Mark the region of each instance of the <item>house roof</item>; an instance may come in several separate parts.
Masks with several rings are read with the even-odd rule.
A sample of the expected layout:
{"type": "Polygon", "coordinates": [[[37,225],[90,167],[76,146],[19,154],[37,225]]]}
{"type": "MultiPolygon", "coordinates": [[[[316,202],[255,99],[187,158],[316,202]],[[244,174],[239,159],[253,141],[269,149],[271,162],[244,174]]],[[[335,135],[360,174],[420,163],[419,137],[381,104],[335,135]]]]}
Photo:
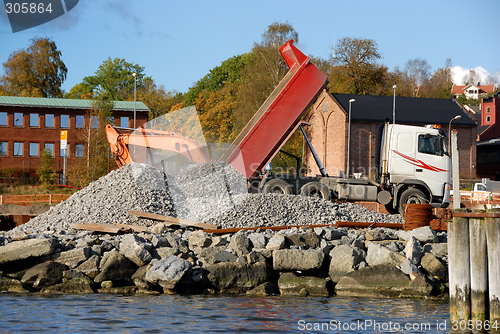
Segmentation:
{"type": "MultiPolygon", "coordinates": [[[[411,97],[395,97],[395,105],[396,123],[409,124],[419,124],[423,125],[430,124],[448,125],[451,119],[460,114],[461,118],[453,121],[454,126],[476,126],[475,120],[457,101],[448,99],[413,98],[411,97]]],[[[346,112],[349,110],[349,99],[355,99],[351,107],[351,121],[376,122],[382,122],[388,119],[392,121],[393,115],[393,96],[387,96],[359,95],[345,94],[331,94],[346,112]]]]}
{"type": "Polygon", "coordinates": [[[459,95],[463,94],[465,89],[467,89],[472,86],[476,87],[479,89],[479,93],[490,93],[495,91],[495,85],[474,85],[468,84],[470,85],[453,86],[452,90],[452,94],[455,95],[459,95]]]}
{"type": "MultiPolygon", "coordinates": [[[[76,99],[50,98],[28,97],[6,96],[0,96],[0,106],[9,106],[32,107],[62,108],[69,109],[91,109],[94,100],[76,99]]],[[[113,110],[130,111],[134,110],[134,101],[113,101],[114,105],[113,110]]],[[[137,101],[135,104],[135,111],[144,111],[148,112],[149,108],[142,102],[137,101]]]]}

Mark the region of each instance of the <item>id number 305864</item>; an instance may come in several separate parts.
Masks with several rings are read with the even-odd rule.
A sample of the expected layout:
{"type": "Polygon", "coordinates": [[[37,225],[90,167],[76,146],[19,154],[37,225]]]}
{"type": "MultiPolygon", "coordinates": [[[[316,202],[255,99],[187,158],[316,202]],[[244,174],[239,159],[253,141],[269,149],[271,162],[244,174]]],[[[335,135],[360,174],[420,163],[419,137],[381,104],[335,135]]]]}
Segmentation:
{"type": "Polygon", "coordinates": [[[48,3],[48,6],[43,3],[5,3],[6,13],[9,14],[13,13],[17,14],[21,13],[23,14],[27,14],[31,13],[31,14],[48,12],[50,13],[53,11],[51,7],[51,3],[48,3]]]}

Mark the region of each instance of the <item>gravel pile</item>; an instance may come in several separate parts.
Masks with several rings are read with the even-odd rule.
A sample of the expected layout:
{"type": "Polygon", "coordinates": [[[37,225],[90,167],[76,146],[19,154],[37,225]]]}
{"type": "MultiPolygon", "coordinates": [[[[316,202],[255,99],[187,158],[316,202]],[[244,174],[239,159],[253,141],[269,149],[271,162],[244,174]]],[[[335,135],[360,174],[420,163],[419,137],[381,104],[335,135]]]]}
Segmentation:
{"type": "Polygon", "coordinates": [[[179,175],[167,175],[162,171],[144,164],[133,163],[119,168],[74,194],[64,202],[18,227],[24,231],[36,231],[68,229],[72,223],[89,223],[110,224],[115,223],[150,226],[158,222],[133,216],[127,212],[134,210],[170,216],[214,224],[221,228],[313,224],[326,224],[338,221],[402,222],[401,215],[392,216],[375,213],[353,203],[339,204],[328,201],[292,195],[260,194],[246,194],[246,180],[230,164],[217,162],[194,167],[179,175]]]}

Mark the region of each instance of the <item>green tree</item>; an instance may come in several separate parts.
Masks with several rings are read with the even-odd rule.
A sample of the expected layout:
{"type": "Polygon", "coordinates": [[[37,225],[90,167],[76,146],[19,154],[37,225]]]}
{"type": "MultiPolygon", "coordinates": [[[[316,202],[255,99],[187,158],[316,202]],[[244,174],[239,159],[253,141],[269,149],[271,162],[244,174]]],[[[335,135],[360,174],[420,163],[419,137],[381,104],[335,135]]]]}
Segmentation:
{"type": "Polygon", "coordinates": [[[334,50],[333,62],[334,66],[329,74],[329,86],[332,91],[338,93],[361,94],[371,94],[385,84],[384,80],[387,73],[387,67],[377,64],[376,61],[381,58],[378,49],[377,43],[371,39],[365,39],[345,37],[340,40],[334,50]]]}
{"type": "Polygon", "coordinates": [[[124,59],[115,58],[115,59],[108,58],[99,67],[93,76],[85,77],[82,82],[74,86],[66,96],[66,98],[88,98],[119,101],[125,100],[134,94],[134,90],[144,89],[145,81],[152,80],[151,77],[146,77],[144,73],[144,68],[136,64],[126,62],[124,59]],[[136,73],[136,78],[134,78],[133,73],[136,73]]]}
{"type": "MultiPolygon", "coordinates": [[[[137,101],[143,102],[150,110],[148,115],[148,119],[151,120],[171,111],[174,106],[182,102],[183,98],[183,94],[176,91],[166,91],[163,85],[157,86],[153,80],[145,80],[143,86],[137,92],[137,101]]],[[[134,95],[130,95],[128,100],[132,100],[134,95]]]]}
{"type": "Polygon", "coordinates": [[[252,57],[250,53],[245,54],[232,57],[224,61],[221,65],[214,68],[205,76],[197,82],[195,86],[191,87],[184,96],[184,105],[188,106],[193,105],[198,98],[199,94],[208,91],[216,91],[222,88],[227,83],[232,83],[241,79],[241,70],[248,64],[252,57]]]}
{"type": "Polygon", "coordinates": [[[117,167],[115,161],[110,155],[109,148],[109,144],[106,137],[105,126],[113,123],[113,102],[106,99],[101,99],[93,101],[93,108],[86,113],[84,130],[79,139],[80,143],[85,146],[84,158],[74,165],[69,168],[69,178],[71,183],[80,187],[85,187],[90,183],[107,174],[111,168],[117,167]]]}
{"type": "Polygon", "coordinates": [[[44,149],[42,154],[40,167],[36,171],[39,180],[42,184],[45,189],[50,189],[54,187],[55,183],[55,179],[57,175],[54,166],[54,161],[52,158],[52,152],[46,149],[44,149]]]}
{"type": "Polygon", "coordinates": [[[31,39],[32,43],[28,48],[15,51],[4,64],[4,74],[1,79],[0,84],[0,94],[18,96],[45,97],[63,97],[63,92],[61,89],[62,84],[66,78],[67,73],[67,69],[61,58],[62,54],[57,48],[56,43],[48,38],[35,37],[31,39]]]}

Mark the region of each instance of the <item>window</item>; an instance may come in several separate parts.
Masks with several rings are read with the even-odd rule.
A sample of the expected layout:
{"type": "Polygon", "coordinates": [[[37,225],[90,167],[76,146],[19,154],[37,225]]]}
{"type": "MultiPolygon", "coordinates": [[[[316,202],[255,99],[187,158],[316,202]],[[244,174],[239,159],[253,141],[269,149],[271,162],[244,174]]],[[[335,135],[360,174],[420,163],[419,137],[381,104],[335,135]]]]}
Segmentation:
{"type": "Polygon", "coordinates": [[[491,119],[491,116],[486,116],[486,123],[490,123],[491,119]]]}
{"type": "Polygon", "coordinates": [[[129,117],[120,117],[120,126],[123,127],[129,127],[129,117]]]}
{"type": "Polygon", "coordinates": [[[7,156],[7,142],[0,142],[0,156],[7,156]]]}
{"type": "Polygon", "coordinates": [[[84,144],[76,144],[75,147],[75,158],[83,158],[84,156],[84,144]]]}
{"type": "Polygon", "coordinates": [[[61,115],[60,127],[63,128],[69,128],[69,115],[61,115]]]}
{"type": "Polygon", "coordinates": [[[84,128],[85,124],[84,123],[84,116],[82,115],[76,115],[75,118],[76,124],[76,128],[84,128]]]}
{"type": "Polygon", "coordinates": [[[48,128],[54,128],[54,114],[46,114],[45,117],[45,127],[48,128]]]}
{"type": "Polygon", "coordinates": [[[17,126],[22,127],[23,125],[23,113],[14,113],[14,126],[17,126]]]}
{"type": "Polygon", "coordinates": [[[91,116],[91,128],[98,128],[99,124],[99,120],[98,116],[91,116]]]}
{"type": "Polygon", "coordinates": [[[491,111],[491,107],[487,107],[486,109],[486,113],[490,113],[491,111]]]}
{"type": "Polygon", "coordinates": [[[64,157],[66,153],[66,157],[69,157],[69,150],[70,146],[71,145],[67,144],[66,149],[60,149],[60,157],[64,157]]]}
{"type": "Polygon", "coordinates": [[[442,156],[444,152],[443,149],[443,144],[441,136],[426,134],[420,134],[418,138],[418,152],[422,153],[442,156]]]}
{"type": "Polygon", "coordinates": [[[16,156],[23,156],[23,143],[21,142],[14,142],[14,151],[13,155],[16,156]]]}
{"type": "Polygon", "coordinates": [[[53,158],[54,156],[54,144],[52,143],[45,143],[44,148],[44,149],[48,151],[53,158]]]}
{"type": "Polygon", "coordinates": [[[39,143],[29,143],[29,156],[32,157],[38,157],[39,155],[38,151],[39,147],[39,143]]]}
{"type": "Polygon", "coordinates": [[[5,126],[9,125],[7,123],[7,112],[0,112],[0,126],[5,126]]]}
{"type": "Polygon", "coordinates": [[[39,127],[39,114],[37,113],[31,113],[30,116],[30,127],[39,127]]]}

